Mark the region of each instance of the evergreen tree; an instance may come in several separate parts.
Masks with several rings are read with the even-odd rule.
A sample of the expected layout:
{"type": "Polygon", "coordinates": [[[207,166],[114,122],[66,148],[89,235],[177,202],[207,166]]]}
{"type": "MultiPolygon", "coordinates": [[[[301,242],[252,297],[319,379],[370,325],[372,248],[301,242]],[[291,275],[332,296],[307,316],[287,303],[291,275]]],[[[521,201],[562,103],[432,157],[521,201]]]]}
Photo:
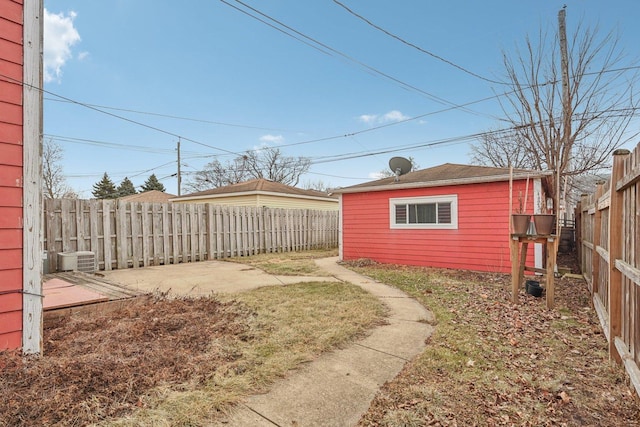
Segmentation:
{"type": "Polygon", "coordinates": [[[153,173],[144,183],[141,188],[141,192],[144,192],[153,190],[157,190],[163,192],[167,191],[166,190],[164,185],[158,181],[157,177],[153,173]]]}
{"type": "Polygon", "coordinates": [[[106,172],[105,172],[103,177],[100,181],[93,185],[93,189],[92,193],[95,198],[100,199],[113,199],[118,197],[118,193],[115,185],[106,172]]]}
{"type": "Polygon", "coordinates": [[[128,179],[128,177],[125,177],[118,187],[117,189],[118,197],[122,197],[130,195],[136,194],[137,192],[131,180],[128,179]]]}

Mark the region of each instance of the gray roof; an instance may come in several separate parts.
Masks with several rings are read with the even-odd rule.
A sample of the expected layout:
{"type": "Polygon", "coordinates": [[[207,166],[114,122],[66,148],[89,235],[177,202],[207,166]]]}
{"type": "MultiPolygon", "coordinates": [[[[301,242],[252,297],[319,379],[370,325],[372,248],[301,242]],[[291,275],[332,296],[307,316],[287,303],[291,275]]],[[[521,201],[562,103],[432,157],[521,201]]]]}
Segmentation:
{"type": "Polygon", "coordinates": [[[174,200],[197,198],[232,196],[247,195],[249,194],[268,193],[294,197],[310,198],[309,197],[326,199],[330,201],[335,201],[337,197],[331,196],[326,193],[314,190],[307,190],[264,179],[253,179],[253,180],[193,193],[177,197],[174,200]]]}
{"type": "MultiPolygon", "coordinates": [[[[503,168],[446,163],[441,165],[408,173],[399,177],[397,181],[395,176],[333,190],[334,193],[352,193],[401,189],[431,187],[450,185],[457,185],[489,182],[508,181],[510,174],[509,168],[503,168]]],[[[513,179],[536,178],[552,174],[552,172],[521,169],[513,169],[513,179]]]]}

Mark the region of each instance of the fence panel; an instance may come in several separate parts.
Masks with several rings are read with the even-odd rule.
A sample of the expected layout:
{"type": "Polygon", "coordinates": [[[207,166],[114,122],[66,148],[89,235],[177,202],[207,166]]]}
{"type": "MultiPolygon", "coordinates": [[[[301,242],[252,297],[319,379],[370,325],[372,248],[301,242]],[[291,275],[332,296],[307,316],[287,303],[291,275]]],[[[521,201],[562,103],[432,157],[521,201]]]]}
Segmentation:
{"type": "Polygon", "coordinates": [[[614,154],[612,176],[604,191],[605,185],[599,185],[594,194],[582,198],[579,211],[581,218],[581,262],[583,272],[593,296],[594,305],[599,316],[606,336],[609,342],[609,351],[614,359],[623,364],[637,393],[640,394],[640,144],[631,152],[624,150],[617,150],[614,154]]]}
{"type": "Polygon", "coordinates": [[[110,200],[82,200],[58,199],[44,201],[44,248],[47,253],[49,271],[57,271],[57,253],[87,250],[94,252],[98,268],[103,270],[198,261],[236,256],[247,256],[260,253],[338,247],[338,212],[306,210],[218,206],[203,204],[168,204],[129,202],[110,200]]]}

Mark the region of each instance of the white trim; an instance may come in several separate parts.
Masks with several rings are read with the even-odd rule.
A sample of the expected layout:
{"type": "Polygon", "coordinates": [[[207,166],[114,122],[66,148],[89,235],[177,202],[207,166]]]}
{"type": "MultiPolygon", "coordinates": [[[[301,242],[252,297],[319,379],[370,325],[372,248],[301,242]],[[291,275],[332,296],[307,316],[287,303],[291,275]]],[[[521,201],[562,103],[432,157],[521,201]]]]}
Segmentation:
{"type": "Polygon", "coordinates": [[[42,249],[43,245],[41,232],[42,220],[42,157],[41,153],[43,120],[42,97],[43,13],[43,0],[27,0],[23,5],[23,120],[23,289],[23,327],[22,346],[24,354],[42,353],[42,330],[43,308],[42,285],[42,249]]]}
{"type": "Polygon", "coordinates": [[[457,194],[450,194],[448,195],[425,196],[394,198],[389,198],[389,224],[391,229],[458,229],[458,208],[457,210],[458,199],[457,194]],[[440,202],[451,203],[451,224],[396,224],[396,211],[395,206],[399,204],[427,204],[442,203],[440,202]]]}
{"type": "MultiPolygon", "coordinates": [[[[542,191],[542,183],[540,178],[533,179],[533,196],[534,202],[533,213],[540,213],[540,204],[543,196],[542,191]]],[[[543,245],[537,242],[534,246],[534,266],[541,269],[545,267],[543,264],[543,245]]]]}

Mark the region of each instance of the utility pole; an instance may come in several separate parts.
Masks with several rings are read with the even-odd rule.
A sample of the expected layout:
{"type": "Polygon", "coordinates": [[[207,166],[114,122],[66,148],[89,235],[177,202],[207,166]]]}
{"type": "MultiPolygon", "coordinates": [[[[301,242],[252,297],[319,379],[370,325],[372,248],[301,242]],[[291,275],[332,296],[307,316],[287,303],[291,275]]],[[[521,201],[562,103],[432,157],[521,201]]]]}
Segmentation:
{"type": "Polygon", "coordinates": [[[561,57],[562,95],[563,117],[563,144],[564,150],[560,151],[560,143],[555,147],[556,155],[556,193],[555,208],[558,222],[559,221],[560,185],[560,170],[568,167],[568,163],[571,157],[571,148],[570,140],[571,136],[572,110],[569,81],[568,57],[565,19],[566,17],[566,5],[558,13],[560,51],[561,57]]]}
{"type": "Polygon", "coordinates": [[[181,194],[181,160],[180,147],[180,143],[181,141],[179,136],[179,139],[177,143],[177,192],[179,197],[181,194]]]}

